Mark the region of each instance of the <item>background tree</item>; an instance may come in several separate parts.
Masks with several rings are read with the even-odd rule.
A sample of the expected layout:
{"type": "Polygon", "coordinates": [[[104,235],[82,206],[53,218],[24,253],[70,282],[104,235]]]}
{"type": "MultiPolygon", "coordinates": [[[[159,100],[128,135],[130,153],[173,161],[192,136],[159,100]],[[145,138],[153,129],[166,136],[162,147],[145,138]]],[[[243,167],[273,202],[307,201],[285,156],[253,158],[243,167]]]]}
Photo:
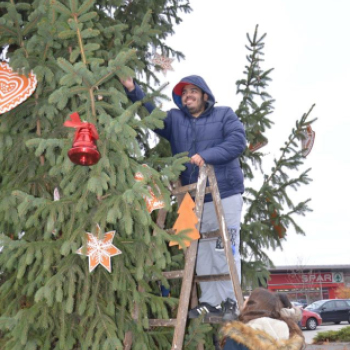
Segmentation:
{"type": "Polygon", "coordinates": [[[338,298],[341,299],[350,299],[350,287],[348,286],[342,286],[338,288],[336,292],[338,298]]]}
{"type": "Polygon", "coordinates": [[[263,167],[267,156],[259,150],[268,142],[267,132],[274,124],[271,119],[274,101],[266,90],[271,79],[270,74],[273,69],[263,70],[261,66],[264,54],[264,39],[266,34],[259,36],[258,31],[257,25],[253,36],[247,35],[249,43],[246,47],[248,51],[247,59],[248,63],[245,67],[245,78],[237,81],[237,93],[243,97],[236,112],[244,125],[249,146],[246,149],[241,161],[245,177],[245,188],[244,201],[247,208],[241,228],[242,274],[244,283],[246,288],[253,288],[260,284],[265,284],[268,277],[268,267],[274,264],[263,250],[267,248],[283,248],[283,244],[287,239],[288,231],[293,229],[299,234],[305,234],[301,227],[295,222],[295,216],[304,215],[309,211],[309,199],[295,203],[291,195],[291,190],[297,190],[299,186],[309,184],[311,180],[309,176],[310,169],[299,171],[305,160],[301,144],[301,140],[305,139],[305,128],[315,120],[310,120],[310,114],[314,106],[297,121],[287,140],[280,149],[280,155],[278,159],[274,159],[274,164],[270,171],[265,171],[263,167]],[[262,181],[260,181],[257,171],[259,168],[262,175],[262,181]]]}
{"type": "Polygon", "coordinates": [[[298,258],[295,266],[291,267],[288,272],[288,277],[287,279],[289,284],[293,285],[293,292],[291,292],[287,295],[290,295],[290,300],[293,300],[301,302],[300,300],[305,300],[308,305],[316,299],[323,299],[322,287],[319,292],[310,290],[310,284],[307,279],[303,278],[303,274],[311,274],[316,272],[308,266],[302,258],[298,258]]]}

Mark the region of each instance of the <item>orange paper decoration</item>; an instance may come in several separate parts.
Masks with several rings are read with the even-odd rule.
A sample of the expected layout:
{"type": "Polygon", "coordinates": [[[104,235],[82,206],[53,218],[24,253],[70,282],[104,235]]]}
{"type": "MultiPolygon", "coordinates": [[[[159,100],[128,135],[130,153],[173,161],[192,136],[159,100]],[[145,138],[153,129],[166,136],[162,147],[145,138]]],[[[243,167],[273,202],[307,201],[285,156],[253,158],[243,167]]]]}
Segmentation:
{"type": "MultiPolygon", "coordinates": [[[[144,176],[142,172],[139,171],[135,173],[134,178],[135,180],[139,182],[143,182],[144,180],[144,176]]],[[[149,166],[146,164],[142,164],[142,167],[146,168],[149,166]]]]}
{"type": "MultiPolygon", "coordinates": [[[[270,222],[272,225],[274,230],[277,234],[280,239],[281,239],[284,237],[287,230],[286,229],[282,223],[277,223],[276,217],[277,219],[278,215],[278,214],[275,208],[273,211],[270,215],[270,222]]],[[[269,204],[270,202],[270,201],[267,197],[266,200],[269,204]]]]}
{"type": "MultiPolygon", "coordinates": [[[[161,209],[165,207],[165,203],[162,198],[162,196],[158,197],[155,195],[150,186],[148,186],[149,194],[150,192],[151,197],[148,197],[148,196],[144,198],[146,202],[147,211],[150,213],[154,210],[161,209]]],[[[157,188],[159,191],[158,187],[157,188]]]]}
{"type": "MultiPolygon", "coordinates": [[[[89,272],[91,272],[100,264],[110,272],[111,272],[111,257],[117,255],[122,254],[122,252],[116,247],[112,243],[116,231],[110,231],[105,234],[103,239],[99,240],[97,236],[96,236],[91,233],[86,233],[88,241],[86,249],[87,253],[83,253],[83,247],[79,248],[76,252],[77,254],[89,256],[89,272]]],[[[100,229],[98,225],[98,230],[100,229]]]]}
{"type": "Polygon", "coordinates": [[[270,221],[272,224],[275,231],[280,239],[281,239],[285,236],[286,230],[286,228],[280,223],[276,223],[276,221],[277,213],[275,209],[274,211],[270,217],[270,221]]]}
{"type": "Polygon", "coordinates": [[[251,152],[254,152],[267,145],[268,144],[268,140],[264,137],[263,138],[260,132],[257,132],[255,135],[256,138],[259,137],[261,138],[261,141],[258,141],[254,143],[250,143],[248,147],[251,152]]]}
{"type": "Polygon", "coordinates": [[[12,70],[12,68],[5,62],[0,62],[0,115],[13,109],[31,96],[35,89],[37,84],[36,76],[32,73],[27,77],[24,75],[20,75],[12,70]]]}
{"type": "MultiPolygon", "coordinates": [[[[150,186],[147,186],[148,190],[150,194],[150,198],[149,196],[144,196],[144,197],[146,204],[147,211],[150,213],[154,210],[160,209],[165,207],[165,203],[162,198],[161,194],[158,198],[155,194],[150,186]]],[[[134,176],[134,179],[138,182],[142,182],[144,181],[144,177],[142,173],[140,172],[136,172],[134,176]]],[[[158,186],[155,186],[158,192],[160,193],[158,186]]],[[[143,163],[142,167],[147,167],[147,165],[143,163]]]]}
{"type": "Polygon", "coordinates": [[[268,144],[268,143],[267,139],[266,141],[260,142],[258,142],[254,144],[250,144],[249,146],[249,150],[252,152],[254,152],[268,144]]]}
{"type": "Polygon", "coordinates": [[[311,125],[308,125],[304,131],[304,134],[305,138],[301,140],[302,146],[302,152],[304,157],[306,157],[311,151],[312,150],[315,138],[315,132],[312,130],[311,125]]]}
{"type": "MultiPolygon", "coordinates": [[[[191,229],[191,231],[186,234],[191,240],[196,240],[200,238],[200,235],[196,225],[198,223],[198,219],[194,211],[195,204],[188,192],[186,194],[178,210],[178,214],[179,214],[178,218],[175,222],[173,229],[177,235],[181,230],[191,229]]],[[[170,241],[169,246],[179,245],[179,243],[174,241],[170,241]]],[[[183,243],[188,247],[190,246],[190,242],[191,241],[187,240],[183,243]]],[[[181,249],[181,246],[178,248],[181,249]]]]}

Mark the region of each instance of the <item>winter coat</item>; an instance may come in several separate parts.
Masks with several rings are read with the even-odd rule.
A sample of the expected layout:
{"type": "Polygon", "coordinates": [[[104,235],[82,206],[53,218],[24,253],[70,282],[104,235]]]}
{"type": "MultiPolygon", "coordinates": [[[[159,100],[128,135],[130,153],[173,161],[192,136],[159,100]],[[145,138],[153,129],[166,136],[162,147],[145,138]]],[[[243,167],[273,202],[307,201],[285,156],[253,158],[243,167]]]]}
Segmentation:
{"type": "MultiPolygon", "coordinates": [[[[242,124],[236,115],[230,107],[214,107],[215,99],[213,94],[203,79],[198,76],[190,76],[182,79],[173,90],[173,100],[179,109],[171,109],[164,120],[164,128],[153,130],[159,135],[169,140],[173,155],[188,151],[188,157],[198,154],[204,159],[205,163],[213,165],[215,172],[221,196],[223,198],[236,194],[244,192],[243,177],[239,159],[246,146],[245,132],[242,124]],[[197,118],[193,117],[188,110],[187,107],[182,105],[181,99],[182,87],[188,84],[194,84],[209,96],[205,111],[197,118]]],[[[186,163],[186,168],[181,175],[182,186],[197,182],[199,170],[195,164],[186,163]]],[[[128,97],[134,102],[142,99],[144,94],[139,86],[135,83],[135,89],[131,92],[127,92],[128,97]]],[[[154,108],[153,105],[149,103],[144,104],[150,113],[154,108]]],[[[210,194],[205,197],[206,202],[211,200],[210,194]]]]}
{"type": "Polygon", "coordinates": [[[226,339],[226,342],[222,350],[300,350],[305,348],[303,336],[295,335],[289,338],[289,329],[287,325],[284,321],[265,317],[253,320],[245,324],[241,322],[237,321],[232,322],[225,325],[222,330],[223,335],[226,339]]]}

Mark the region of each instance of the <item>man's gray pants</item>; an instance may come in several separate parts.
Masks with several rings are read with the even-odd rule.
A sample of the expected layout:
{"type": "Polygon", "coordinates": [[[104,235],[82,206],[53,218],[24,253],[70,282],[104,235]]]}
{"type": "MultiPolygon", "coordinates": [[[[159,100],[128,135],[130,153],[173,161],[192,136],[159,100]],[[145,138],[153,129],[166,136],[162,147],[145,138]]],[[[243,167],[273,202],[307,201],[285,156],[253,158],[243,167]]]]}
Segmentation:
{"type": "MultiPolygon", "coordinates": [[[[225,274],[229,272],[225,254],[222,248],[219,252],[216,248],[217,242],[217,238],[212,238],[208,239],[199,239],[196,267],[196,271],[197,275],[206,275],[225,274]]],[[[222,199],[222,204],[227,228],[230,235],[232,235],[232,240],[235,246],[234,258],[240,281],[241,279],[241,261],[239,249],[240,243],[240,225],[243,202],[241,193],[222,199]]],[[[220,281],[200,282],[201,295],[199,299],[200,302],[206,302],[213,306],[217,306],[228,298],[236,300],[233,287],[231,280],[226,281],[220,281]]],[[[206,202],[204,206],[200,232],[208,232],[217,230],[219,227],[215,208],[213,202],[206,202]]]]}

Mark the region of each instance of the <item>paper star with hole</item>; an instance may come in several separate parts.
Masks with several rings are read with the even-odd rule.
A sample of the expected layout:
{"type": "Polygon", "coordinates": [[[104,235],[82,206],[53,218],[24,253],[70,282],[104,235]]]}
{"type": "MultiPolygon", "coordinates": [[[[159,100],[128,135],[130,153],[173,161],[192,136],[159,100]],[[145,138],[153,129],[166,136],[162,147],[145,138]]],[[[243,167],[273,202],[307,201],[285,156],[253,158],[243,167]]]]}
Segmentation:
{"type": "MultiPolygon", "coordinates": [[[[151,197],[146,197],[144,198],[146,202],[147,211],[150,213],[154,210],[161,209],[165,207],[165,203],[161,194],[158,198],[156,195],[155,195],[150,186],[148,186],[148,190],[150,194],[151,197]]],[[[158,190],[159,193],[160,191],[157,185],[156,187],[158,190]]]]}
{"type": "MultiPolygon", "coordinates": [[[[156,184],[155,187],[156,188],[159,195],[160,196],[156,196],[151,187],[152,186],[147,186],[150,196],[143,196],[144,200],[145,199],[147,211],[150,213],[154,210],[161,209],[165,207],[165,202],[163,201],[163,197],[159,188],[156,184]]],[[[137,182],[144,182],[144,175],[139,171],[135,173],[134,177],[137,182]]],[[[145,164],[141,165],[144,167],[149,167],[145,164]]]]}
{"type": "Polygon", "coordinates": [[[105,234],[104,239],[98,239],[98,236],[96,236],[91,233],[86,232],[87,240],[86,253],[84,253],[85,250],[83,246],[77,250],[77,254],[89,256],[89,272],[91,272],[100,264],[110,272],[111,272],[111,257],[116,255],[123,254],[120,250],[112,244],[113,239],[116,231],[110,231],[105,234]]]}
{"type": "Polygon", "coordinates": [[[174,71],[173,66],[172,68],[171,64],[174,60],[174,59],[166,57],[163,56],[157,53],[155,53],[153,60],[152,58],[152,63],[156,66],[160,66],[165,77],[168,70],[173,71],[174,71]]]}

